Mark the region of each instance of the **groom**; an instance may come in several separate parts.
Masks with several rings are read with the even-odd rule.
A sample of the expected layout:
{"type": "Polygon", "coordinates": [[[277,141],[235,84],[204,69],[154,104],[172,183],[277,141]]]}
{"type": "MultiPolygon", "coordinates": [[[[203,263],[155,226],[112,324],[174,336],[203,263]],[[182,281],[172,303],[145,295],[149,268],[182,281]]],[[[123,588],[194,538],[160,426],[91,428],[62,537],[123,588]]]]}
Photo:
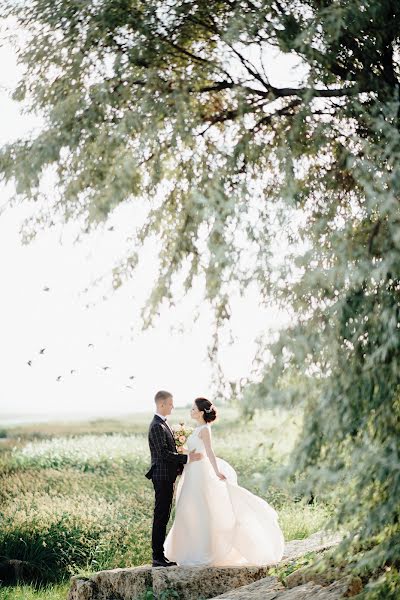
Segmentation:
{"type": "Polygon", "coordinates": [[[183,472],[183,465],[189,461],[197,461],[202,459],[203,455],[192,450],[189,455],[177,453],[174,436],[167,422],[167,416],[171,414],[173,407],[173,399],[172,394],[166,391],[159,391],[155,396],[156,412],[149,428],[148,437],[151,456],[151,468],[146,474],[147,478],[152,480],[155,492],[155,501],[152,532],[152,541],[153,567],[163,567],[176,566],[174,562],[168,560],[164,555],[164,546],[167,524],[170,516],[176,477],[183,472]]]}

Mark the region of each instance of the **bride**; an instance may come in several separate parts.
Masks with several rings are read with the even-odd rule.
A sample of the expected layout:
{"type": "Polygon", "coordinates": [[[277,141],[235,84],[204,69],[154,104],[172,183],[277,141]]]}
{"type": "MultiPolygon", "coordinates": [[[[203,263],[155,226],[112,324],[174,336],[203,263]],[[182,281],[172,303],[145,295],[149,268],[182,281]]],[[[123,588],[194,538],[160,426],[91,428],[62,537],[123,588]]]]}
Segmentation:
{"type": "Polygon", "coordinates": [[[211,566],[260,565],[276,564],[282,559],[284,548],[284,540],[276,511],[264,500],[242,487],[238,486],[236,472],[227,462],[215,456],[212,446],[211,424],[217,417],[216,409],[208,399],[198,398],[194,401],[190,415],[199,423],[187,440],[187,451],[195,450],[204,454],[205,459],[185,464],[183,474],[177,486],[175,519],[166,539],[164,547],[166,557],[182,566],[206,565],[211,566]]]}

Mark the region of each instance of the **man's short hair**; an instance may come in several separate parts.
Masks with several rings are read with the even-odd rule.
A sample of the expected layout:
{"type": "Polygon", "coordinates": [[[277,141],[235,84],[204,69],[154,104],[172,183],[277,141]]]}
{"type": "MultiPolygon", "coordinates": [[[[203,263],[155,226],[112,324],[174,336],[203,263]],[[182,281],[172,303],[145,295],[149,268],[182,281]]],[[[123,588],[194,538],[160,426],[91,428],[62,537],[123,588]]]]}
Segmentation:
{"type": "Polygon", "coordinates": [[[157,392],[154,399],[156,403],[172,398],[172,394],[170,392],[163,390],[161,390],[157,392]]]}

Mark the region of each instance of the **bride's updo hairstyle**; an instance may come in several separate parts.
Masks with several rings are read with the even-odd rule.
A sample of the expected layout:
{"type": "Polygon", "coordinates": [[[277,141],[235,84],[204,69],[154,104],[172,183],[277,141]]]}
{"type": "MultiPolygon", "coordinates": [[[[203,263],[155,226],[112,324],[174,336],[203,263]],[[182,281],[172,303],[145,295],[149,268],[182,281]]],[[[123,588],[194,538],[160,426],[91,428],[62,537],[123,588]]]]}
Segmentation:
{"type": "Polygon", "coordinates": [[[209,400],[205,398],[200,397],[195,399],[195,403],[199,411],[204,411],[203,414],[204,422],[209,423],[213,422],[217,418],[217,414],[216,407],[209,400]]]}

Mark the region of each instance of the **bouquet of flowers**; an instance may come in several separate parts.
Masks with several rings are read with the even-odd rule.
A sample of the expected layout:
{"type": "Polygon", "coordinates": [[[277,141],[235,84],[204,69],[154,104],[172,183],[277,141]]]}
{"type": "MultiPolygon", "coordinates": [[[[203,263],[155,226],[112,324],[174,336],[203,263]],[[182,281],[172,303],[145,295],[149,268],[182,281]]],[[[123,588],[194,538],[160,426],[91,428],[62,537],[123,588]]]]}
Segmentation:
{"type": "Polygon", "coordinates": [[[189,436],[192,432],[193,428],[185,425],[185,423],[181,423],[178,425],[173,425],[172,428],[178,452],[183,452],[183,448],[189,436]]]}

